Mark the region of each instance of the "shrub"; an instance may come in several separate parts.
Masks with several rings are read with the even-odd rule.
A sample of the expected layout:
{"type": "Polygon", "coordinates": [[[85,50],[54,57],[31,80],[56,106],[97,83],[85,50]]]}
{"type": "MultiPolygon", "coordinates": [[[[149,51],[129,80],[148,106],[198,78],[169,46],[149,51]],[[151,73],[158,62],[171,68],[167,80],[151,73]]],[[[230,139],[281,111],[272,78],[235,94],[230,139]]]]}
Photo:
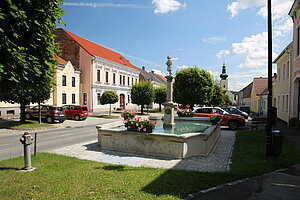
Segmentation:
{"type": "Polygon", "coordinates": [[[155,128],[156,122],[153,122],[149,120],[149,118],[135,117],[137,118],[129,118],[125,120],[124,121],[125,127],[127,127],[127,130],[130,131],[142,132],[146,132],[150,133],[155,128]]]}
{"type": "Polygon", "coordinates": [[[135,117],[136,113],[135,111],[131,110],[124,110],[121,115],[121,117],[125,120],[131,118],[131,119],[135,117]]]}

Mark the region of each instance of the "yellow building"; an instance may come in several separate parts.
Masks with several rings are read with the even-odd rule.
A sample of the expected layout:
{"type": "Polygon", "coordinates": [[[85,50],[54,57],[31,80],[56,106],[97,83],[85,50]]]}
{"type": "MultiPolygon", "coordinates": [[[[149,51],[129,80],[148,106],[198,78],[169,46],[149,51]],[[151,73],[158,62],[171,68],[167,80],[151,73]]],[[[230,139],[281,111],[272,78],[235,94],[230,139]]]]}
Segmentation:
{"type": "Polygon", "coordinates": [[[252,89],[251,94],[251,105],[250,107],[251,111],[255,112],[256,113],[264,113],[264,109],[265,111],[267,106],[265,101],[265,104],[262,98],[261,97],[261,96],[265,91],[267,87],[267,84],[268,78],[264,78],[260,77],[261,78],[254,78],[253,81],[252,89]]]}
{"type": "Polygon", "coordinates": [[[291,101],[291,65],[290,65],[292,57],[292,43],[290,43],[279,55],[274,61],[274,62],[277,66],[277,73],[276,77],[273,81],[273,106],[277,108],[277,117],[282,120],[288,123],[291,116],[291,107],[290,109],[291,101]]]}
{"type": "Polygon", "coordinates": [[[70,61],[66,61],[61,58],[57,56],[57,59],[59,63],[55,68],[56,72],[54,76],[55,82],[56,80],[56,85],[53,89],[50,99],[45,102],[45,104],[60,106],[68,104],[74,104],[79,105],[80,103],[80,78],[81,70],[75,69],[75,68],[71,63],[70,61]]]}

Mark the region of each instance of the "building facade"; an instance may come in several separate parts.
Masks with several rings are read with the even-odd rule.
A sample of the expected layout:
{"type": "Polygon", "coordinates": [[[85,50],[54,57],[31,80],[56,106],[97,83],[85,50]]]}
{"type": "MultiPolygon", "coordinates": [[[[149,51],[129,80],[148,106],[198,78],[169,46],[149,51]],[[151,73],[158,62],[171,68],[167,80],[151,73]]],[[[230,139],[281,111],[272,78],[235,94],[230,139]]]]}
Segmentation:
{"type": "Polygon", "coordinates": [[[274,62],[277,66],[277,72],[273,79],[273,101],[272,99],[273,106],[277,108],[277,117],[282,120],[288,123],[290,118],[291,118],[291,111],[292,109],[290,105],[291,105],[291,78],[292,72],[291,74],[292,52],[292,43],[290,43],[278,56],[274,61],[274,62]]]}
{"type": "Polygon", "coordinates": [[[99,112],[108,109],[109,105],[101,105],[101,96],[104,91],[111,90],[115,92],[119,95],[119,102],[113,105],[112,108],[116,109],[135,108],[137,105],[132,104],[130,94],[131,85],[139,81],[139,70],[121,55],[111,50],[89,41],[70,32],[63,29],[58,29],[54,32],[57,36],[55,40],[59,43],[62,53],[61,57],[66,60],[70,60],[74,66],[82,71],[81,76],[81,82],[80,105],[87,105],[90,111],[99,112]]]}
{"type": "Polygon", "coordinates": [[[300,127],[300,74],[300,8],[299,10],[300,4],[300,0],[295,0],[289,12],[289,16],[292,18],[293,22],[293,28],[292,55],[291,70],[291,111],[290,118],[294,118],[297,122],[297,126],[300,127]]]}

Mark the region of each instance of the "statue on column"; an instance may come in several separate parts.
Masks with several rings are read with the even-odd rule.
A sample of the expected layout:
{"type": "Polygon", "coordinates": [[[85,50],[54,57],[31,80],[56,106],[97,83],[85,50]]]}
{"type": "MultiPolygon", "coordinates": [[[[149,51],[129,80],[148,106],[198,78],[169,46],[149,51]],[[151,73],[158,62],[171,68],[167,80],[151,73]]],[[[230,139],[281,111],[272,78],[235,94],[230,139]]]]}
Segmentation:
{"type": "Polygon", "coordinates": [[[168,56],[167,59],[168,59],[166,63],[167,67],[167,71],[169,72],[169,76],[172,76],[172,61],[170,56],[168,56]]]}

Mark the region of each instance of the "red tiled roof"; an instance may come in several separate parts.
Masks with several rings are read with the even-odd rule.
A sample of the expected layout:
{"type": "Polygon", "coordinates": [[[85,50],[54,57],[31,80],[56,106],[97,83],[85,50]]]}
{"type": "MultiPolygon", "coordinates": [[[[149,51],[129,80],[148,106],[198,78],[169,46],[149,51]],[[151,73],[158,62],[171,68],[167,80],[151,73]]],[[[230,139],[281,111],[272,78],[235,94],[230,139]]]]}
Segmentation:
{"type": "Polygon", "coordinates": [[[133,65],[120,54],[113,51],[104,47],[87,40],[72,33],[64,29],[61,29],[64,31],[72,38],[84,49],[90,54],[93,56],[101,57],[102,58],[124,65],[133,69],[138,69],[133,65]]]}
{"type": "Polygon", "coordinates": [[[167,80],[164,76],[157,74],[155,75],[157,75],[163,80],[166,82],[167,82],[167,80]]]}
{"type": "Polygon", "coordinates": [[[254,78],[253,83],[255,90],[256,91],[254,91],[256,95],[263,93],[266,88],[267,88],[268,84],[268,78],[254,78]]]}
{"type": "Polygon", "coordinates": [[[66,61],[60,57],[56,55],[55,54],[55,58],[58,62],[60,64],[66,65],[67,63],[67,61],[66,61]]]}

